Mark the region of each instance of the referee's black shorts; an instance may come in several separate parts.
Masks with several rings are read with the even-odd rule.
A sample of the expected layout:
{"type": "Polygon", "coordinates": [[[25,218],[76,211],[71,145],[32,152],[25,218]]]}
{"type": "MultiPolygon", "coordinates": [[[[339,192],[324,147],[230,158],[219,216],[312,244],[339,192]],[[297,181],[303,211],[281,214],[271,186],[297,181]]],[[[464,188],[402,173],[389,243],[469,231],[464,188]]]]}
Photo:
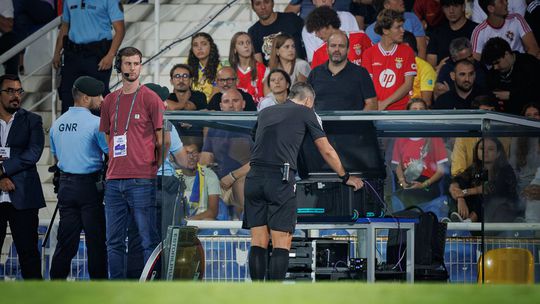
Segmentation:
{"type": "Polygon", "coordinates": [[[252,166],[246,178],[244,190],[245,195],[243,224],[243,228],[248,229],[254,227],[267,225],[272,230],[294,233],[295,226],[297,218],[297,207],[295,189],[295,175],[292,169],[289,173],[289,181],[286,183],[282,182],[282,173],[281,169],[277,167],[273,168],[269,167],[252,166]]]}

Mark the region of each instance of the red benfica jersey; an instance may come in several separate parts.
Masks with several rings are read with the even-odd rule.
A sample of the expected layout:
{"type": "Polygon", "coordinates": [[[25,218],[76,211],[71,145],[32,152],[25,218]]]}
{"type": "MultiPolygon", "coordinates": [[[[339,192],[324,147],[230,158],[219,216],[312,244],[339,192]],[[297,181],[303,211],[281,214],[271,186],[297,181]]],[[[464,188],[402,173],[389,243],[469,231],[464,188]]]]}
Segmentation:
{"type": "MultiPolygon", "coordinates": [[[[415,60],[415,56],[413,51],[409,46],[402,44],[395,45],[390,51],[385,51],[379,43],[364,51],[362,59],[362,66],[366,68],[372,78],[378,100],[383,101],[396,91],[405,81],[405,76],[416,75],[417,70],[415,60]]],[[[409,94],[405,94],[403,98],[387,107],[386,110],[405,110],[409,99],[409,94]]]]}
{"type": "MultiPolygon", "coordinates": [[[[373,45],[368,36],[362,31],[359,32],[353,32],[347,33],[349,40],[349,45],[348,60],[357,65],[361,66],[362,57],[362,53],[373,45]]],[[[329,58],[327,50],[327,45],[325,41],[314,53],[313,58],[311,65],[312,69],[319,65],[325,63],[329,58]]]]}
{"type": "Polygon", "coordinates": [[[246,92],[251,95],[257,104],[264,96],[263,87],[263,80],[265,73],[266,68],[263,63],[257,62],[256,66],[257,70],[257,77],[254,82],[251,78],[251,70],[244,71],[237,67],[237,71],[238,83],[237,88],[242,90],[246,92]]]}

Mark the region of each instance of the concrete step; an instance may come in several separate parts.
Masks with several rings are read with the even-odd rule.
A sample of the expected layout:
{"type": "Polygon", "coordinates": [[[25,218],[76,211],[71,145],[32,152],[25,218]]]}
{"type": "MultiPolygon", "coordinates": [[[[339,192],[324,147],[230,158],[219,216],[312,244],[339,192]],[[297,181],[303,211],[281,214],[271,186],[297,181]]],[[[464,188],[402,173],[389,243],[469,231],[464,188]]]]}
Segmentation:
{"type": "Polygon", "coordinates": [[[46,134],[47,137],[48,135],[48,131],[50,128],[52,124],[52,112],[50,111],[33,111],[33,113],[40,115],[42,118],[43,124],[43,128],[46,134]]]}
{"type": "Polygon", "coordinates": [[[40,165],[52,166],[54,163],[54,158],[51,153],[50,151],[50,147],[46,146],[48,147],[44,147],[44,149],[40,159],[39,160],[37,164],[40,165]]]}
{"type": "MultiPolygon", "coordinates": [[[[159,16],[161,21],[191,21],[198,22],[215,15],[226,5],[224,3],[208,4],[183,4],[164,4],[160,5],[160,14],[159,16]]],[[[244,3],[235,4],[219,15],[215,20],[221,21],[232,20],[252,21],[258,18],[251,9],[251,5],[244,3]]],[[[125,23],[131,23],[138,22],[142,20],[154,20],[154,5],[150,4],[140,4],[135,6],[131,5],[125,5],[125,23]]]]}
{"type": "MultiPolygon", "coordinates": [[[[249,21],[235,21],[214,21],[201,30],[211,34],[215,41],[220,40],[230,41],[233,34],[239,31],[246,31],[254,23],[249,21]]],[[[197,23],[185,21],[170,21],[166,22],[162,22],[160,26],[160,41],[167,40],[173,41],[193,30],[197,24],[197,23]]],[[[154,23],[150,21],[143,21],[132,24],[126,32],[126,38],[123,43],[130,44],[130,38],[138,34],[136,41],[147,39],[153,41],[155,34],[153,27],[154,23]]],[[[161,42],[162,47],[166,47],[166,43],[161,42]]]]}
{"type": "Polygon", "coordinates": [[[52,183],[53,173],[48,172],[48,168],[51,166],[47,164],[37,164],[37,170],[40,177],[40,181],[43,183],[48,183],[46,182],[52,183]]]}
{"type": "Polygon", "coordinates": [[[22,83],[22,85],[25,91],[30,93],[37,92],[50,92],[51,90],[51,75],[34,75],[32,76],[24,79],[22,83]]]}
{"type": "MultiPolygon", "coordinates": [[[[52,217],[54,210],[56,206],[56,202],[52,203],[46,202],[46,207],[39,210],[39,214],[40,224],[46,225],[47,227],[52,217]]],[[[58,221],[59,220],[59,216],[57,213],[56,221],[58,221]]]]}
{"type": "Polygon", "coordinates": [[[54,185],[52,184],[52,180],[51,182],[42,182],[42,187],[46,203],[52,203],[56,204],[57,200],[57,195],[58,194],[54,193],[54,185]]]}

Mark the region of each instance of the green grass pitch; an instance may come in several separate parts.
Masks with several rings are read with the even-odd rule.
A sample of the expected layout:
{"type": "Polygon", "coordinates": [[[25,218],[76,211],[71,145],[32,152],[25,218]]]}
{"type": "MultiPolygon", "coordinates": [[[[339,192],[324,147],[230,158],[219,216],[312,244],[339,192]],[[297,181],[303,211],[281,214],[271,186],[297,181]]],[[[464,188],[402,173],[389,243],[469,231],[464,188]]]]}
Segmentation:
{"type": "Polygon", "coordinates": [[[175,282],[138,283],[132,282],[0,282],[0,303],[6,304],[61,303],[83,304],[120,303],[138,304],[147,303],[166,303],[195,304],[199,303],[220,304],[274,304],[297,303],[316,304],[358,303],[362,304],[377,303],[391,304],[396,303],[432,304],[447,303],[457,304],[474,303],[511,303],[515,304],[530,303],[540,304],[540,285],[500,286],[493,285],[483,286],[472,284],[402,284],[380,283],[374,284],[341,282],[337,283],[300,283],[292,284],[270,283],[209,283],[175,282]]]}

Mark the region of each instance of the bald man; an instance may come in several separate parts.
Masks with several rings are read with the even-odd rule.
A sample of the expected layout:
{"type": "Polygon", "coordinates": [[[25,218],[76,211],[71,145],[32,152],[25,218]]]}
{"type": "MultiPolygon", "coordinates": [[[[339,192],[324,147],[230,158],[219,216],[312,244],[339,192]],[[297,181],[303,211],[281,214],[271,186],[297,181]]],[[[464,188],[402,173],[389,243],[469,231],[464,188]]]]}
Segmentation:
{"type": "MultiPolygon", "coordinates": [[[[235,211],[235,215],[238,219],[243,212],[244,204],[244,187],[245,177],[250,169],[249,160],[253,143],[252,139],[249,133],[243,133],[221,129],[210,128],[207,133],[200,158],[201,165],[210,165],[217,166],[214,169],[220,180],[221,191],[221,198],[226,204],[234,206],[235,211]]],[[[226,112],[240,112],[245,110],[245,102],[240,91],[235,88],[230,88],[222,93],[221,100],[219,104],[220,110],[226,112]]]]}
{"type": "Polygon", "coordinates": [[[221,111],[220,105],[222,98],[224,92],[230,89],[238,89],[243,98],[245,102],[245,106],[244,111],[256,111],[257,108],[251,95],[237,88],[238,80],[236,72],[233,68],[226,66],[228,67],[224,67],[218,71],[216,81],[220,92],[216,93],[211,99],[208,104],[207,110],[221,111]]]}

